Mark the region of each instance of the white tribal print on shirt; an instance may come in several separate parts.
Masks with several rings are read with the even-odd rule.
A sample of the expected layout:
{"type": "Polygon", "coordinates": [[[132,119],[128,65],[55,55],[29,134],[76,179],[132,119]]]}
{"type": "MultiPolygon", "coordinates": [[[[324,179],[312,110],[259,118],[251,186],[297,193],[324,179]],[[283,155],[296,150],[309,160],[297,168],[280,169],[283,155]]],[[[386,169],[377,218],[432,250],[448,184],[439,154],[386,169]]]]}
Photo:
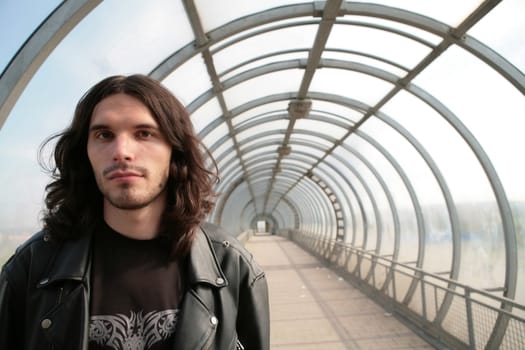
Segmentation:
{"type": "Polygon", "coordinates": [[[90,317],[89,332],[89,341],[97,343],[100,346],[105,346],[117,350],[145,350],[150,349],[152,345],[168,338],[174,333],[177,320],[178,309],[174,310],[152,311],[142,316],[142,311],[136,312],[130,311],[130,317],[123,314],[111,315],[99,315],[90,317]]]}

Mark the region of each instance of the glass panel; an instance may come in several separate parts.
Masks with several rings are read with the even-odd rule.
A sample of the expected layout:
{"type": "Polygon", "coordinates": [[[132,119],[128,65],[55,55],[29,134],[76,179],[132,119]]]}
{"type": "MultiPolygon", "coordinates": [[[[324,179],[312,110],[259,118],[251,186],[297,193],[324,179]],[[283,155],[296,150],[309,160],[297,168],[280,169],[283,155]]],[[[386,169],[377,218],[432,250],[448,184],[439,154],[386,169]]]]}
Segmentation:
{"type": "MultiPolygon", "coordinates": [[[[219,175],[222,179],[226,179],[224,178],[229,177],[233,174],[237,174],[235,175],[242,173],[242,169],[238,160],[234,159],[236,160],[234,160],[230,162],[222,162],[223,166],[219,168],[219,175]]],[[[229,184],[224,187],[229,187],[230,184],[229,184]]],[[[226,180],[225,183],[227,183],[226,180]]]]}
{"type": "Polygon", "coordinates": [[[256,155],[258,155],[262,153],[272,152],[272,151],[276,153],[277,151],[277,146],[265,146],[267,147],[263,147],[257,148],[245,153],[246,155],[246,157],[252,157],[256,155]]]}
{"type": "Polygon", "coordinates": [[[254,120],[265,117],[266,115],[282,113],[286,113],[288,106],[288,101],[276,101],[278,102],[267,103],[251,109],[247,111],[232,118],[232,122],[235,127],[248,120],[254,120]]]}
{"type": "MultiPolygon", "coordinates": [[[[406,188],[401,179],[399,174],[395,170],[392,164],[388,161],[386,157],[370,144],[360,137],[353,135],[343,145],[354,154],[360,154],[362,158],[367,160],[377,171],[382,177],[393,197],[398,212],[400,224],[400,232],[404,233],[411,232],[408,236],[417,237],[417,228],[414,221],[415,214],[413,206],[406,188]]],[[[383,237],[383,246],[382,253],[393,254],[394,241],[395,237],[394,232],[385,230],[383,237]]],[[[340,149],[336,149],[336,154],[344,154],[340,149]]],[[[359,168],[358,162],[352,164],[359,168]]]]}
{"type": "Polygon", "coordinates": [[[199,108],[190,115],[194,130],[198,133],[201,138],[206,135],[201,134],[202,130],[215,119],[221,117],[222,113],[217,99],[211,99],[206,103],[199,108]]]}
{"type": "Polygon", "coordinates": [[[346,120],[349,124],[353,124],[362,118],[363,114],[362,113],[341,105],[331,102],[318,100],[314,100],[312,103],[312,111],[314,111],[323,114],[327,114],[331,113],[336,118],[346,120]]]}
{"type": "Polygon", "coordinates": [[[401,77],[405,75],[409,69],[408,67],[401,66],[397,64],[393,64],[379,60],[380,59],[370,58],[365,56],[342,52],[336,51],[323,51],[323,59],[332,59],[344,61],[355,62],[370,66],[386,71],[390,73],[401,77]]]}
{"type": "Polygon", "coordinates": [[[195,2],[196,6],[205,31],[208,31],[229,22],[244,16],[265,10],[271,8],[303,1],[297,0],[279,0],[253,1],[219,1],[197,0],[195,2]]]}
{"type": "MultiPolygon", "coordinates": [[[[392,254],[393,250],[394,224],[393,226],[392,210],[389,205],[387,198],[384,191],[375,175],[372,172],[359,158],[340,147],[335,149],[334,154],[348,162],[358,173],[365,182],[373,196],[380,216],[380,221],[376,220],[377,230],[381,235],[380,254],[392,254]]],[[[344,172],[346,168],[345,164],[340,162],[340,160],[336,160],[331,157],[327,157],[326,161],[332,163],[344,172]]]]}
{"type": "Polygon", "coordinates": [[[430,52],[430,48],[405,37],[382,30],[350,25],[339,25],[334,27],[330,35],[327,45],[328,47],[345,48],[355,51],[380,57],[409,68],[414,67],[430,52]]]}
{"type": "Polygon", "coordinates": [[[201,56],[199,55],[190,59],[174,71],[163,80],[164,84],[169,87],[172,92],[179,98],[184,105],[188,105],[203,93],[208,91],[212,88],[209,77],[207,73],[206,68],[201,56]]]}
{"type": "Polygon", "coordinates": [[[266,159],[258,161],[255,161],[250,164],[248,164],[248,171],[250,172],[253,168],[257,167],[257,168],[261,167],[265,169],[273,169],[275,165],[275,162],[276,158],[272,159],[266,159]]]}
{"type": "Polygon", "coordinates": [[[325,122],[305,118],[303,119],[298,119],[295,124],[295,127],[299,129],[310,130],[318,132],[323,133],[330,136],[330,138],[334,138],[338,139],[342,137],[347,131],[347,130],[325,122]]]}
{"type": "MultiPolygon", "coordinates": [[[[220,168],[221,173],[224,173],[224,171],[223,167],[230,163],[233,158],[236,158],[236,152],[232,150],[232,151],[228,153],[222,158],[220,160],[218,164],[219,170],[220,168]]],[[[239,164],[236,165],[239,166],[239,164]]]]}
{"type": "MultiPolygon", "coordinates": [[[[439,187],[433,175],[428,167],[417,151],[398,133],[388,126],[376,118],[370,118],[362,127],[364,131],[378,141],[386,149],[390,151],[393,156],[407,175],[409,180],[412,184],[422,207],[429,206],[433,208],[443,205],[443,198],[439,187]]],[[[414,247],[414,244],[418,244],[418,231],[409,231],[402,228],[401,233],[401,240],[400,259],[407,261],[415,261],[417,251],[414,247]]]]}
{"type": "Polygon", "coordinates": [[[250,128],[236,135],[238,141],[241,142],[247,138],[254,137],[260,133],[264,133],[266,131],[278,130],[283,129],[285,130],[288,124],[288,120],[278,120],[274,121],[257,125],[257,126],[250,128]]]}
{"type": "MultiPolygon", "coordinates": [[[[297,131],[299,130],[295,130],[295,131],[292,135],[290,143],[297,143],[306,142],[307,144],[311,144],[311,146],[322,150],[326,150],[333,146],[333,143],[325,139],[312,135],[308,135],[306,130],[304,131],[305,133],[298,134],[297,131]]],[[[294,149],[294,147],[292,144],[292,153],[294,149]]]]}
{"type": "Polygon", "coordinates": [[[473,56],[458,48],[451,48],[424,72],[418,78],[416,82],[430,92],[456,114],[474,135],[485,150],[498,172],[511,200],[525,200],[525,188],[520,184],[525,176],[525,163],[512,161],[509,155],[513,154],[513,150],[525,149],[525,140],[522,135],[525,128],[525,119],[520,117],[515,112],[525,110],[525,99],[523,95],[494,71],[473,56]]]}
{"type": "Polygon", "coordinates": [[[521,0],[506,0],[501,2],[487,15],[478,22],[468,33],[480,40],[503,56],[523,72],[525,72],[525,52],[523,44],[523,34],[525,31],[525,21],[523,21],[523,15],[525,12],[525,2],[521,0]]]}
{"type": "Polygon", "coordinates": [[[382,80],[363,74],[357,72],[338,69],[323,68],[322,70],[317,71],[312,81],[310,91],[322,91],[329,94],[351,96],[353,99],[361,101],[369,105],[374,105],[389,91],[394,87],[392,85],[382,80]]]}
{"type": "Polygon", "coordinates": [[[281,168],[284,169],[289,167],[289,166],[294,169],[298,170],[297,168],[303,169],[303,172],[311,168],[311,164],[302,161],[297,159],[289,158],[284,158],[281,162],[281,168]]]}
{"type": "Polygon", "coordinates": [[[101,76],[122,72],[126,74],[140,72],[146,74],[173,52],[174,48],[178,48],[193,40],[193,33],[183,9],[182,3],[168,0],[160,0],[149,2],[134,0],[125,2],[113,1],[103,1],[67,35],[52,56],[59,54],[62,60],[60,69],[63,74],[70,71],[75,75],[83,74],[85,80],[92,81],[101,76]]]}
{"type": "MultiPolygon", "coordinates": [[[[358,236],[355,242],[357,246],[366,250],[375,249],[375,247],[377,236],[377,229],[376,220],[370,198],[367,193],[361,181],[357,178],[355,174],[345,167],[341,167],[340,171],[343,175],[345,179],[344,181],[338,174],[339,184],[346,180],[353,185],[353,190],[349,189],[355,197],[356,203],[360,200],[366,216],[366,225],[362,226],[363,231],[358,236]],[[364,247],[363,245],[366,239],[366,244],[364,247]]],[[[324,163],[319,164],[319,168],[326,172],[330,171],[324,163]]],[[[357,207],[355,211],[356,216],[363,214],[363,212],[357,207]]],[[[330,181],[327,177],[326,182],[330,181]]],[[[336,186],[332,183],[331,187],[336,186]]],[[[334,162],[333,158],[331,161],[334,162]]]]}
{"type": "Polygon", "coordinates": [[[230,109],[243,104],[255,98],[256,97],[281,93],[290,91],[294,92],[298,90],[302,79],[303,71],[298,69],[271,73],[251,79],[230,88],[224,92],[224,96],[227,103],[230,107],[230,109]]]}
{"type": "Polygon", "coordinates": [[[455,200],[461,202],[479,200],[489,200],[493,199],[488,181],[482,170],[478,161],[471,150],[457,132],[432,109],[421,101],[406,93],[399,93],[388,103],[383,107],[383,111],[392,116],[406,128],[423,146],[430,154],[444,176],[451,191],[454,195],[455,200]]]}
{"type": "Polygon", "coordinates": [[[247,140],[243,140],[245,141],[241,143],[241,151],[245,151],[244,150],[257,144],[263,144],[272,143],[276,145],[277,145],[281,144],[283,139],[283,135],[279,134],[276,135],[271,135],[263,137],[255,137],[247,140]]]}
{"type": "MultiPolygon", "coordinates": [[[[386,19],[373,17],[359,16],[353,16],[347,16],[346,18],[352,21],[362,22],[368,24],[375,25],[402,32],[403,33],[410,34],[416,37],[420,40],[425,42],[431,45],[435,45],[439,44],[443,39],[439,36],[422,29],[416,27],[386,19]]],[[[400,5],[399,8],[403,8],[400,5]]]]}
{"type": "Polygon", "coordinates": [[[224,81],[235,77],[235,76],[247,71],[275,63],[280,62],[297,62],[297,60],[306,60],[309,50],[310,49],[304,49],[299,52],[295,52],[286,54],[274,54],[269,57],[254,58],[254,62],[245,62],[235,61],[234,58],[230,58],[230,64],[239,64],[240,66],[232,66],[218,76],[224,81]]]}
{"type": "Polygon", "coordinates": [[[208,145],[209,144],[213,144],[229,132],[227,125],[223,122],[205,137],[203,138],[203,142],[208,145]]]}
{"type": "Polygon", "coordinates": [[[251,59],[260,57],[261,59],[251,64],[241,67],[242,71],[276,61],[281,61],[295,57],[300,57],[305,58],[309,55],[307,50],[288,58],[279,56],[273,57],[266,60],[261,57],[265,55],[297,49],[307,49],[311,47],[314,40],[317,29],[316,25],[309,26],[300,26],[280,29],[271,32],[263,33],[241,41],[226,48],[218,52],[214,56],[214,62],[219,74],[237,64],[245,62],[251,59]]]}
{"type": "MultiPolygon", "coordinates": [[[[525,165],[515,159],[515,151],[525,147],[525,142],[522,136],[525,125],[524,119],[515,114],[525,108],[525,100],[522,94],[495,72],[476,58],[460,49],[453,47],[444,54],[419,77],[417,82],[446,104],[449,109],[456,114],[469,129],[483,147],[496,170],[511,203],[521,203],[525,197],[525,191],[522,185],[522,180],[525,175],[525,165]],[[439,76],[440,81],[434,80],[439,76]]],[[[456,177],[463,180],[454,187],[454,194],[459,196],[462,206],[469,205],[461,210],[465,213],[462,219],[471,222],[478,222],[475,226],[462,222],[462,227],[465,231],[465,242],[463,252],[467,265],[476,259],[466,251],[469,246],[476,250],[482,249],[487,259],[479,260],[474,264],[478,270],[465,272],[474,280],[483,275],[485,280],[473,282],[484,287],[500,286],[503,282],[504,260],[504,238],[498,213],[494,207],[494,197],[480,166],[467,165],[461,167],[461,174],[466,170],[468,175],[477,171],[480,175],[470,178],[464,178],[460,173],[456,177]],[[472,206],[484,208],[483,212],[489,213],[482,222],[468,214],[473,212],[472,206]],[[479,246],[471,246],[479,243],[479,246]]],[[[450,161],[459,163],[455,149],[450,161]]],[[[518,247],[518,254],[522,254],[525,249],[521,243],[518,247]]],[[[523,237],[523,233],[519,232],[517,237],[523,237]]],[[[467,283],[471,281],[464,275],[467,283]]],[[[521,277],[525,274],[522,270],[521,277]]]]}
{"type": "Polygon", "coordinates": [[[293,150],[297,150],[302,152],[311,154],[313,158],[321,158],[324,154],[324,152],[318,150],[313,148],[300,145],[294,145],[293,148],[293,150]]]}
{"type": "Polygon", "coordinates": [[[428,16],[439,20],[453,26],[457,26],[471,12],[479,5],[480,1],[478,0],[465,0],[461,1],[449,0],[443,0],[438,2],[411,0],[373,0],[369,0],[366,2],[382,4],[389,6],[401,8],[428,16]]]}
{"type": "Polygon", "coordinates": [[[305,165],[309,167],[316,163],[319,160],[314,158],[309,154],[296,152],[297,153],[293,153],[289,156],[284,156],[283,161],[297,162],[298,163],[302,164],[303,168],[305,165]]]}
{"type": "Polygon", "coordinates": [[[35,2],[30,0],[5,0],[0,2],[0,52],[3,52],[0,56],[0,72],[4,70],[11,59],[16,53],[20,47],[46,18],[62,1],[39,1],[35,2]]]}
{"type": "Polygon", "coordinates": [[[233,149],[233,141],[230,139],[228,139],[228,140],[224,142],[214,151],[213,156],[216,158],[223,154],[224,151],[230,150],[229,152],[233,154],[235,154],[235,152],[233,149]]]}

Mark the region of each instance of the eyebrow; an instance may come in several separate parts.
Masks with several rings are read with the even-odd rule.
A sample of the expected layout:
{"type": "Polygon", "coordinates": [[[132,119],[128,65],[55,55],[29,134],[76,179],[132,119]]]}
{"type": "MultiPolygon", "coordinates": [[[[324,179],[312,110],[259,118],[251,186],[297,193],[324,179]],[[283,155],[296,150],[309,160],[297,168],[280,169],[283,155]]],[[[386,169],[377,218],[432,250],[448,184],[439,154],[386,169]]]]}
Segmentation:
{"type": "MultiPolygon", "coordinates": [[[[145,129],[160,130],[160,129],[157,125],[151,124],[139,124],[132,127],[135,129],[145,129]]],[[[105,124],[95,124],[89,127],[89,132],[95,131],[103,129],[111,129],[111,127],[109,125],[105,124]]]]}

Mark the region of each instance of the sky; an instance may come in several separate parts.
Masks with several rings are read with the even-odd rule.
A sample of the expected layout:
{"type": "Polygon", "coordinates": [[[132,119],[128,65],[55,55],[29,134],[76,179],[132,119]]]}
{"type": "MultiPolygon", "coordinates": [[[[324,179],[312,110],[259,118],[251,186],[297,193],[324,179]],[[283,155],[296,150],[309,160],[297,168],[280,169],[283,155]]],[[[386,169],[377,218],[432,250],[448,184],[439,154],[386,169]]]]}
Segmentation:
{"type": "MultiPolygon", "coordinates": [[[[181,2],[165,0],[148,1],[132,0],[104,1],[66,37],[39,69],[16,104],[0,131],[0,233],[25,233],[37,230],[40,225],[39,220],[45,186],[49,179],[38,163],[38,149],[46,137],[62,130],[69,122],[76,102],[91,85],[110,74],[147,73],[172,52],[193,39],[181,2]],[[111,35],[107,34],[107,28],[111,28],[111,35]]],[[[525,141],[521,141],[525,106],[523,97],[486,67],[476,67],[477,61],[461,52],[447,54],[436,64],[436,68],[417,78],[457,113],[471,117],[468,121],[488,150],[514,198],[525,200],[525,193],[521,184],[525,171],[516,159],[525,141]],[[462,76],[471,83],[464,86],[452,86],[441,83],[454,76],[462,76]],[[439,64],[446,65],[449,76],[442,76],[439,64]],[[501,133],[505,133],[507,137],[497,137],[501,133]],[[509,154],[515,160],[509,163],[509,154]],[[502,102],[487,103],[494,99],[502,102]]],[[[525,0],[504,0],[501,9],[496,9],[492,18],[474,27],[472,34],[480,37],[523,71],[525,67],[524,22],[525,0]]],[[[18,49],[36,27],[60,1],[0,0],[0,69],[4,69],[18,49]]],[[[189,80],[175,88],[175,94],[190,103],[199,88],[189,80]]],[[[445,153],[441,153],[441,162],[455,169],[465,166],[445,153]]],[[[421,1],[401,1],[417,11],[427,12],[421,1]]],[[[216,19],[211,8],[203,16],[203,22],[210,23],[216,19]]],[[[453,1],[448,5],[440,1],[443,17],[457,1],[453,1]]],[[[467,12],[477,1],[460,1],[467,12]]],[[[397,102],[401,109],[404,101],[400,98],[388,108],[395,110],[397,102]]],[[[438,148],[443,145],[443,140],[437,140],[428,146],[438,148]]],[[[416,129],[428,127],[414,123],[416,129]]],[[[456,186],[459,192],[462,186],[459,182],[456,186]]]]}

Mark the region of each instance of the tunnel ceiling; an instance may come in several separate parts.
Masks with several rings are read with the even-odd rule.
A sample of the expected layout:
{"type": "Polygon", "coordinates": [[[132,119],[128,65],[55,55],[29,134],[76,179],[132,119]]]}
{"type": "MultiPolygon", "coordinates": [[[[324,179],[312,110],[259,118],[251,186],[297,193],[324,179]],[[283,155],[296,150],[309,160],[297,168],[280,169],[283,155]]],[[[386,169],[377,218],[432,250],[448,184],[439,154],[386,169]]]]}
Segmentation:
{"type": "MultiPolygon", "coordinates": [[[[42,23],[6,64],[0,80],[0,125],[22,113],[20,105],[33,103],[23,95],[25,90],[38,88],[38,79],[50,78],[54,68],[67,71],[63,80],[47,83],[67,96],[68,83],[78,92],[66,105],[70,107],[91,84],[109,74],[145,73],[165,83],[184,103],[190,111],[196,130],[217,161],[221,182],[216,189],[220,194],[210,219],[236,232],[252,229],[258,220],[265,220],[271,230],[300,230],[349,243],[358,248],[425,267],[430,264],[456,280],[466,274],[459,266],[477,258],[462,253],[461,242],[471,236],[482,241],[481,246],[499,247],[506,253],[498,260],[495,280],[478,283],[483,287],[503,291],[512,298],[516,290],[519,235],[515,219],[523,211],[519,205],[525,198],[521,182],[525,172],[517,157],[522,141],[525,84],[522,24],[519,16],[512,15],[520,5],[515,1],[376,1],[372,2],[228,1],[191,1],[70,1],[59,3],[53,11],[41,14],[42,23]],[[447,248],[443,251],[426,248],[436,242],[447,248]],[[490,219],[470,220],[481,213],[490,219]]],[[[56,92],[51,99],[58,105],[60,92],[56,92]]]]}

